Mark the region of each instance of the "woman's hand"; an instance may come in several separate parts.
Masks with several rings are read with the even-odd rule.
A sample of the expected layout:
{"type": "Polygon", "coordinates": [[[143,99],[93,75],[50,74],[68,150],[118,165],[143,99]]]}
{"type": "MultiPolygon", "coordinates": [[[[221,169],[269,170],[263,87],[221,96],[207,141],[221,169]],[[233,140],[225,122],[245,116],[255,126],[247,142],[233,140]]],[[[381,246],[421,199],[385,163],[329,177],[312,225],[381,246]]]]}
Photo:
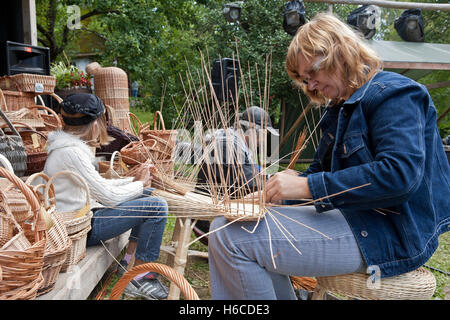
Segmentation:
{"type": "Polygon", "coordinates": [[[276,173],[267,181],[266,186],[266,203],[278,203],[282,200],[291,200],[306,199],[311,198],[311,194],[309,188],[306,177],[301,177],[297,175],[293,175],[290,171],[286,170],[286,171],[276,173]]]}
{"type": "Polygon", "coordinates": [[[146,165],[141,165],[136,171],[134,175],[134,180],[132,181],[141,181],[143,184],[144,188],[152,186],[151,185],[152,176],[151,173],[151,167],[146,165]]]}

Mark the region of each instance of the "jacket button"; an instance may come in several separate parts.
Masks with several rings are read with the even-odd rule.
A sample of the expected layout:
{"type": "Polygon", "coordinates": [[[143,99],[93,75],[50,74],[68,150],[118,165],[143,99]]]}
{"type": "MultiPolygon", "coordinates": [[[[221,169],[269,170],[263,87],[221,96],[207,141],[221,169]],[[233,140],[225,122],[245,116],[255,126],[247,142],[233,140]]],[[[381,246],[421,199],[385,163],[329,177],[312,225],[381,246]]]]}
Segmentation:
{"type": "Polygon", "coordinates": [[[361,236],[363,237],[367,237],[368,236],[368,232],[364,230],[362,231],[361,232],[361,236]]]}

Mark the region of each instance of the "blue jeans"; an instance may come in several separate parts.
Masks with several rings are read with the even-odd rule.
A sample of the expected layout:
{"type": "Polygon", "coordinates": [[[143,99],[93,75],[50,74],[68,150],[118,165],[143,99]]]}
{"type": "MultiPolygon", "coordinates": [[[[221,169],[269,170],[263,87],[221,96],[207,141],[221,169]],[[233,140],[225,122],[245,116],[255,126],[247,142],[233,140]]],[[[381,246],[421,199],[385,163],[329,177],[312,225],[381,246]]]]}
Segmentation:
{"type": "MultiPolygon", "coordinates": [[[[366,266],[354,236],[344,217],[338,209],[318,214],[312,205],[302,207],[277,207],[276,211],[301,223],[322,232],[325,236],[295,222],[272,211],[279,222],[277,225],[267,213],[253,233],[256,222],[236,222],[218,231],[212,233],[209,237],[209,262],[212,299],[257,300],[284,299],[297,299],[288,275],[307,276],[325,276],[357,272],[365,272],[366,266]],[[294,249],[289,241],[299,250],[301,254],[294,249]],[[270,242],[272,246],[272,255],[270,248],[270,242]],[[266,221],[270,230],[269,234],[266,221]],[[273,255],[275,267],[272,260],[273,255]]],[[[223,217],[218,217],[212,221],[210,232],[229,222],[223,217]]]]}
{"type": "Polygon", "coordinates": [[[151,262],[158,259],[163,234],[167,218],[168,209],[167,202],[162,198],[150,196],[151,190],[146,189],[142,197],[124,202],[112,208],[102,208],[95,210],[91,224],[92,228],[88,235],[87,246],[97,245],[101,242],[115,237],[131,229],[129,241],[137,241],[137,246],[135,258],[147,262],[151,262]],[[127,216],[131,218],[122,218],[127,216]]]}

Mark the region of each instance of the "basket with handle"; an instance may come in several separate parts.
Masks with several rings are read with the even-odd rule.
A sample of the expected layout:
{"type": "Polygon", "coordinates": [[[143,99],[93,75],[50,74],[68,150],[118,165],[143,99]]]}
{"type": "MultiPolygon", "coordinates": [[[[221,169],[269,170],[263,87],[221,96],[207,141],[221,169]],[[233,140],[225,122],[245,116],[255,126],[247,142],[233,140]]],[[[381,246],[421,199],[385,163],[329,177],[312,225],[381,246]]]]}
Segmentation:
{"type": "Polygon", "coordinates": [[[56,214],[63,220],[69,235],[75,234],[89,227],[90,227],[91,219],[93,214],[90,208],[90,194],[89,189],[84,179],[78,174],[74,172],[68,170],[64,170],[56,173],[50,178],[46,185],[44,192],[44,206],[47,207],[50,205],[49,200],[49,192],[53,185],[54,180],[59,177],[66,175],[74,177],[82,186],[86,193],[86,198],[85,205],[81,208],[79,210],[66,212],[61,212],[57,211],[56,214]]]}
{"type": "Polygon", "coordinates": [[[21,137],[19,133],[4,113],[0,109],[0,115],[7,124],[13,135],[6,135],[3,130],[0,129],[0,153],[4,155],[10,162],[14,169],[14,173],[18,176],[23,176],[26,171],[27,167],[27,156],[24,144],[21,137]]]}
{"type": "Polygon", "coordinates": [[[51,226],[47,231],[47,241],[44,254],[44,263],[42,273],[44,280],[38,291],[38,296],[50,291],[54,288],[57,279],[72,245],[72,241],[68,235],[67,230],[61,218],[56,213],[56,203],[55,194],[53,186],[49,187],[49,192],[53,201],[46,207],[44,204],[43,192],[38,191],[41,189],[45,190],[46,184],[51,179],[45,174],[41,172],[32,175],[27,179],[25,183],[32,187],[41,203],[42,209],[46,211],[47,217],[50,221],[51,226]],[[32,184],[39,178],[43,179],[46,182],[35,185],[32,184]]]}
{"type": "Polygon", "coordinates": [[[47,75],[32,74],[24,73],[19,74],[0,77],[0,89],[13,90],[42,94],[48,94],[53,93],[56,85],[56,77],[47,75]]]}
{"type": "Polygon", "coordinates": [[[125,175],[129,170],[127,166],[123,161],[120,152],[116,151],[114,151],[109,161],[104,161],[102,165],[99,161],[99,165],[99,171],[102,175],[104,178],[111,179],[117,179],[122,178],[122,175],[125,175]],[[118,156],[118,160],[115,160],[116,155],[118,156]],[[100,168],[101,166],[105,166],[102,168],[100,168]]]}
{"type": "Polygon", "coordinates": [[[160,274],[164,276],[169,280],[178,286],[181,292],[184,296],[186,300],[199,300],[198,295],[186,279],[178,272],[174,269],[166,265],[158,263],[146,263],[139,265],[135,266],[125,273],[118,281],[113,288],[110,296],[110,300],[118,300],[126,286],[133,278],[142,273],[149,272],[155,272],[160,274]]]}
{"type": "Polygon", "coordinates": [[[154,146],[162,152],[172,155],[176,142],[177,134],[177,130],[166,130],[164,120],[161,111],[156,111],[154,116],[153,123],[153,128],[150,128],[150,124],[146,124],[140,128],[139,134],[142,140],[153,139],[157,140],[157,145],[154,146]],[[159,119],[159,127],[157,122],[159,119]]]}
{"type": "Polygon", "coordinates": [[[34,128],[25,123],[15,121],[11,121],[12,124],[16,126],[21,137],[26,150],[27,160],[27,169],[24,175],[28,176],[34,173],[42,171],[44,167],[45,163],[47,159],[47,153],[45,149],[47,141],[47,137],[44,132],[35,130],[34,128]],[[20,126],[26,127],[21,129],[20,126]]]}
{"type": "MultiPolygon", "coordinates": [[[[52,109],[42,105],[38,105],[34,104],[36,105],[31,105],[27,107],[27,109],[32,110],[37,110],[41,112],[37,112],[37,118],[42,119],[43,122],[45,126],[46,131],[50,131],[59,130],[63,129],[63,123],[61,119],[57,113],[53,110],[52,109]]],[[[56,94],[52,94],[53,98],[58,96],[56,94]]]]}
{"type": "Polygon", "coordinates": [[[157,142],[154,140],[147,140],[143,141],[135,141],[131,142],[121,149],[120,153],[124,162],[130,165],[137,165],[146,162],[150,158],[151,160],[152,155],[151,150],[155,147],[157,142]]]}
{"type": "Polygon", "coordinates": [[[0,168],[0,175],[8,179],[23,192],[30,204],[33,214],[33,218],[28,220],[23,226],[31,226],[31,232],[29,237],[25,237],[23,227],[17,223],[17,234],[9,241],[0,248],[0,266],[2,269],[2,281],[0,281],[0,300],[7,299],[35,299],[37,291],[43,280],[42,274],[43,260],[46,242],[46,225],[41,214],[40,205],[33,191],[18,177],[4,168],[0,168]]]}

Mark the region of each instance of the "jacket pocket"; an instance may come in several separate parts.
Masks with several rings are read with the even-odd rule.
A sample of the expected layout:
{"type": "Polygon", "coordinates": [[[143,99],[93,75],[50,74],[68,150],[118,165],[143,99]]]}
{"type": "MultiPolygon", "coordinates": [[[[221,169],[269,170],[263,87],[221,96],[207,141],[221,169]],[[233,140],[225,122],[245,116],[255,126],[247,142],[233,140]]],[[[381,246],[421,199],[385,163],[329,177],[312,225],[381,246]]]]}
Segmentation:
{"type": "Polygon", "coordinates": [[[349,166],[365,163],[373,161],[373,158],[365,142],[362,134],[355,134],[344,137],[343,142],[341,148],[341,157],[347,164],[349,166]]]}

